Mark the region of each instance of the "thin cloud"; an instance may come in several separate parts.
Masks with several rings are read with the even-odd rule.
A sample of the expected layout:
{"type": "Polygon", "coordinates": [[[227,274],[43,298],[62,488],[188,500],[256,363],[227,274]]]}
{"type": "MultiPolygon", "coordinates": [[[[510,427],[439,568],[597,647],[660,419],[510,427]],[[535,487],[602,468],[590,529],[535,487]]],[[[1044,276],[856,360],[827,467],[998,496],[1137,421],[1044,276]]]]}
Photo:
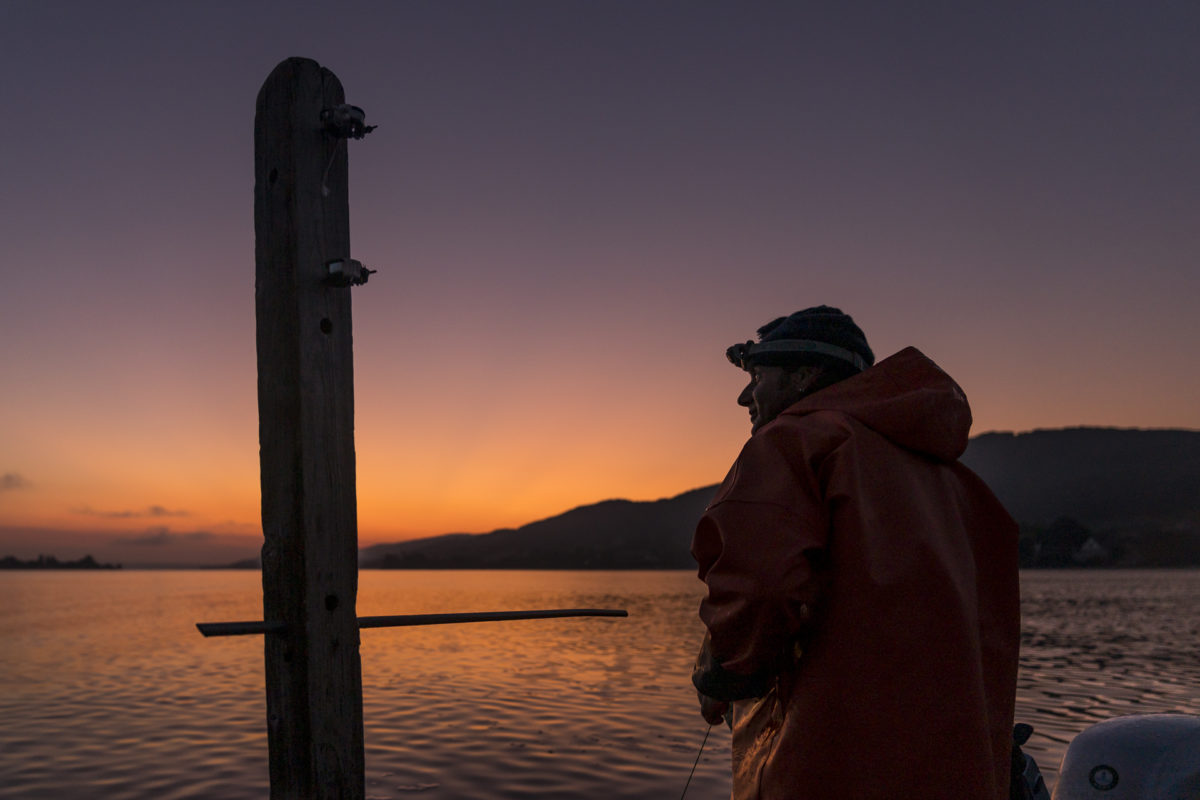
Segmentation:
{"type": "Polygon", "coordinates": [[[0,491],[16,490],[29,488],[31,485],[29,481],[17,472],[10,472],[0,475],[0,491]]]}
{"type": "Polygon", "coordinates": [[[172,510],[159,505],[152,505],[143,510],[127,510],[107,511],[97,510],[87,506],[79,506],[72,509],[72,513],[110,519],[185,517],[190,516],[190,512],[185,510],[172,510]]]}
{"type": "Polygon", "coordinates": [[[170,510],[158,505],[153,505],[147,508],[147,515],[153,517],[185,517],[190,516],[190,512],[183,510],[170,510]]]}
{"type": "Polygon", "coordinates": [[[189,542],[207,541],[213,538],[213,533],[206,531],[201,531],[174,533],[165,527],[150,528],[144,534],[126,537],[120,537],[111,541],[115,544],[158,547],[174,544],[189,542]]]}

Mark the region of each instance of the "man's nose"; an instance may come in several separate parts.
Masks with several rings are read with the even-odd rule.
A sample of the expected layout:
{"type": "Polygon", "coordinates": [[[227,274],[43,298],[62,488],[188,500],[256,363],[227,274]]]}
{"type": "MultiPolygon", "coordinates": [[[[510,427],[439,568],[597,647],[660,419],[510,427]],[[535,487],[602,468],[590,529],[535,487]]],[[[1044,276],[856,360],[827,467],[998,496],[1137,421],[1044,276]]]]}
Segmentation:
{"type": "Polygon", "coordinates": [[[752,397],[751,388],[752,387],[748,386],[739,394],[737,401],[738,405],[746,407],[750,406],[752,397]]]}

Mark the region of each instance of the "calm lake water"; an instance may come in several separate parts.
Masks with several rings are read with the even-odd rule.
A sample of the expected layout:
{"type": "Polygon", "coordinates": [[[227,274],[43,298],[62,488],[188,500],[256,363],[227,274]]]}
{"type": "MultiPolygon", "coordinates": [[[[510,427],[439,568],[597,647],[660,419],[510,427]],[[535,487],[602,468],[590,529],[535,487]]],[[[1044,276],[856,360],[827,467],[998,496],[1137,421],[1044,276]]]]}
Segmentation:
{"type": "MultiPolygon", "coordinates": [[[[364,572],[360,579],[359,615],[567,607],[628,608],[630,618],[527,621],[362,631],[368,798],[679,798],[705,732],[688,678],[701,627],[694,613],[703,589],[690,572],[364,572]]],[[[260,637],[202,638],[193,623],[261,618],[258,572],[121,571],[0,573],[0,773],[0,798],[155,798],[263,798],[268,793],[262,649],[260,637]]],[[[1023,574],[1024,634],[1017,717],[1038,729],[1028,746],[1052,783],[1066,743],[1088,724],[1114,715],[1163,711],[1200,713],[1200,622],[1200,571],[1032,572],[1023,574]]],[[[696,800],[728,798],[728,732],[714,727],[687,796],[696,800]]]]}

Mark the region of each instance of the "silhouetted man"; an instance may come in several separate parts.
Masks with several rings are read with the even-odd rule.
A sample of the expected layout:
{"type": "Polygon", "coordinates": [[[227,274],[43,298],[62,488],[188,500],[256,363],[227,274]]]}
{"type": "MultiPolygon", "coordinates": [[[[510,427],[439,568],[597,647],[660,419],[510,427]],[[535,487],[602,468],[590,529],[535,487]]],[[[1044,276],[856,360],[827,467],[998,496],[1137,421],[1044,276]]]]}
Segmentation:
{"type": "Polygon", "coordinates": [[[699,611],[708,631],[693,677],[706,721],[715,723],[732,710],[733,797],[772,800],[911,798],[915,800],[1006,800],[1008,793],[1019,627],[1016,525],[981,480],[957,461],[966,447],[972,415],[956,382],[916,349],[908,348],[876,365],[864,334],[847,314],[822,305],[779,318],[759,329],[760,341],[734,345],[726,355],[750,377],[737,402],[748,409],[753,432],[695,530],[692,551],[708,591],[699,611]]]}

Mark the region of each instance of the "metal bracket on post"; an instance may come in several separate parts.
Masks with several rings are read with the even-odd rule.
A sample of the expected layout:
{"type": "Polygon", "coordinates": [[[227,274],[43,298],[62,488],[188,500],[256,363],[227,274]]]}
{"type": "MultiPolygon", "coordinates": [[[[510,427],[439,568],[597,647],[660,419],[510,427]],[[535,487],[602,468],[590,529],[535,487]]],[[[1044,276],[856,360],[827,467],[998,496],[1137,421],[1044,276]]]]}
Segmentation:
{"type": "Polygon", "coordinates": [[[378,127],[364,125],[365,113],[362,108],[348,104],[340,104],[335,106],[323,109],[319,115],[326,131],[341,139],[352,138],[361,139],[378,127]]]}
{"type": "Polygon", "coordinates": [[[348,287],[366,284],[371,274],[375,274],[377,270],[367,269],[361,262],[354,259],[345,258],[332,260],[327,262],[328,274],[325,279],[326,285],[337,287],[348,287]]]}

